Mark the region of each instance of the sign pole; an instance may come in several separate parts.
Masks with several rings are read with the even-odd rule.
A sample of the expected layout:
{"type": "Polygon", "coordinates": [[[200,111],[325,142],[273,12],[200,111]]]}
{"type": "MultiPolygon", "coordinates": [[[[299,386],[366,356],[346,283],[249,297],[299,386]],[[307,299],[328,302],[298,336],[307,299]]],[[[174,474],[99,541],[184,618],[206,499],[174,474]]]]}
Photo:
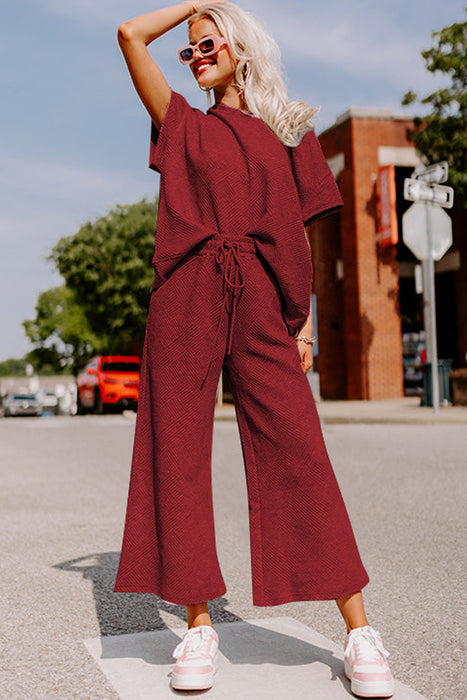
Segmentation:
{"type": "Polygon", "coordinates": [[[440,260],[446,251],[452,244],[452,222],[442,208],[452,208],[454,200],[454,188],[438,185],[448,179],[448,163],[444,161],[433,165],[417,167],[410,178],[404,179],[404,199],[415,202],[403,215],[403,240],[418,259],[422,261],[424,317],[427,351],[427,360],[431,363],[432,397],[434,413],[439,413],[439,377],[437,347],[435,287],[435,260],[440,260]]]}
{"type": "Polygon", "coordinates": [[[426,210],[428,249],[427,267],[428,287],[429,325],[428,339],[430,344],[431,368],[432,390],[432,396],[433,410],[436,415],[439,411],[439,388],[438,365],[437,346],[436,323],[435,281],[435,274],[433,252],[433,240],[432,219],[431,215],[432,201],[425,201],[426,210]]]}
{"type": "Polygon", "coordinates": [[[431,354],[431,336],[430,305],[428,293],[429,285],[429,276],[428,261],[425,259],[421,260],[422,274],[423,310],[424,328],[425,333],[426,355],[426,362],[431,363],[432,359],[431,354]]]}

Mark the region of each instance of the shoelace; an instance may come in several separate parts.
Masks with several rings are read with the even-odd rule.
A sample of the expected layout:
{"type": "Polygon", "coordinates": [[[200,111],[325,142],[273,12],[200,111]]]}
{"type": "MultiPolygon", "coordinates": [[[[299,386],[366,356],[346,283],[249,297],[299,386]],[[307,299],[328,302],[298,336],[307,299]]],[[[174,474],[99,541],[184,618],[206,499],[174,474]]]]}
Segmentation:
{"type": "Polygon", "coordinates": [[[348,652],[349,650],[349,653],[362,637],[367,642],[363,645],[359,645],[360,656],[369,661],[377,660],[380,654],[386,659],[390,654],[383,645],[382,642],[375,632],[371,627],[366,627],[361,629],[358,633],[355,633],[350,636],[348,652]]]}
{"type": "Polygon", "coordinates": [[[175,648],[173,652],[173,658],[180,658],[185,652],[190,653],[194,653],[200,650],[204,642],[207,641],[210,635],[209,630],[199,627],[194,627],[186,633],[183,639],[175,648]]]}

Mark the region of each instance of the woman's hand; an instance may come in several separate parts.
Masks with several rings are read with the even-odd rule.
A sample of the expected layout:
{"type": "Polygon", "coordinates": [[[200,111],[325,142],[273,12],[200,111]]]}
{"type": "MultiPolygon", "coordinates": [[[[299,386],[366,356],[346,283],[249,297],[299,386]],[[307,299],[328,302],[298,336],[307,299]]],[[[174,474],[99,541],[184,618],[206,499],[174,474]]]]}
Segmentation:
{"type": "Polygon", "coordinates": [[[300,340],[299,339],[296,343],[301,360],[301,364],[302,368],[305,373],[312,367],[313,363],[313,346],[310,344],[300,340]]]}
{"type": "Polygon", "coordinates": [[[193,11],[193,14],[197,12],[203,5],[210,4],[224,3],[227,0],[195,0],[195,1],[191,3],[193,11]]]}
{"type": "MultiPolygon", "coordinates": [[[[304,341],[297,340],[296,343],[301,360],[301,364],[302,368],[305,373],[313,366],[313,345],[304,341]]],[[[312,309],[310,304],[309,315],[297,334],[305,336],[309,338],[313,337],[313,324],[312,309]]]]}

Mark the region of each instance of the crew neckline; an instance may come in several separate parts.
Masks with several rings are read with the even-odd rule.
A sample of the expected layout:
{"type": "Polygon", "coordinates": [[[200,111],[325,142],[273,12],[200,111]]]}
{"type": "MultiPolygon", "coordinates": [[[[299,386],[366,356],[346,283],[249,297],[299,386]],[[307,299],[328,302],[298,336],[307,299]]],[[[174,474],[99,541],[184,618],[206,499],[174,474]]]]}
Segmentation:
{"type": "Polygon", "coordinates": [[[252,113],[242,109],[233,107],[229,105],[220,102],[218,103],[216,102],[215,104],[211,106],[208,110],[209,111],[217,107],[222,107],[236,112],[240,112],[247,115],[248,116],[254,116],[252,113]]]}

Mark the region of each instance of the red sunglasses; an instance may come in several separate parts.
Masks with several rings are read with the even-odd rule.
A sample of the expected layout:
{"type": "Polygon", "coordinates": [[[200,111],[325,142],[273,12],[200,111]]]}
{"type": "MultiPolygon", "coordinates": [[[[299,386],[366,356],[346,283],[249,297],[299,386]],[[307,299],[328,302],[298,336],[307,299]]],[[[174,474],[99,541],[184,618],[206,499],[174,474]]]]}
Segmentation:
{"type": "Polygon", "coordinates": [[[189,45],[179,50],[178,54],[180,62],[187,65],[191,63],[194,59],[195,50],[198,50],[202,56],[208,56],[217,52],[223,45],[227,43],[225,39],[217,35],[207,35],[200,40],[197,44],[189,45]]]}

